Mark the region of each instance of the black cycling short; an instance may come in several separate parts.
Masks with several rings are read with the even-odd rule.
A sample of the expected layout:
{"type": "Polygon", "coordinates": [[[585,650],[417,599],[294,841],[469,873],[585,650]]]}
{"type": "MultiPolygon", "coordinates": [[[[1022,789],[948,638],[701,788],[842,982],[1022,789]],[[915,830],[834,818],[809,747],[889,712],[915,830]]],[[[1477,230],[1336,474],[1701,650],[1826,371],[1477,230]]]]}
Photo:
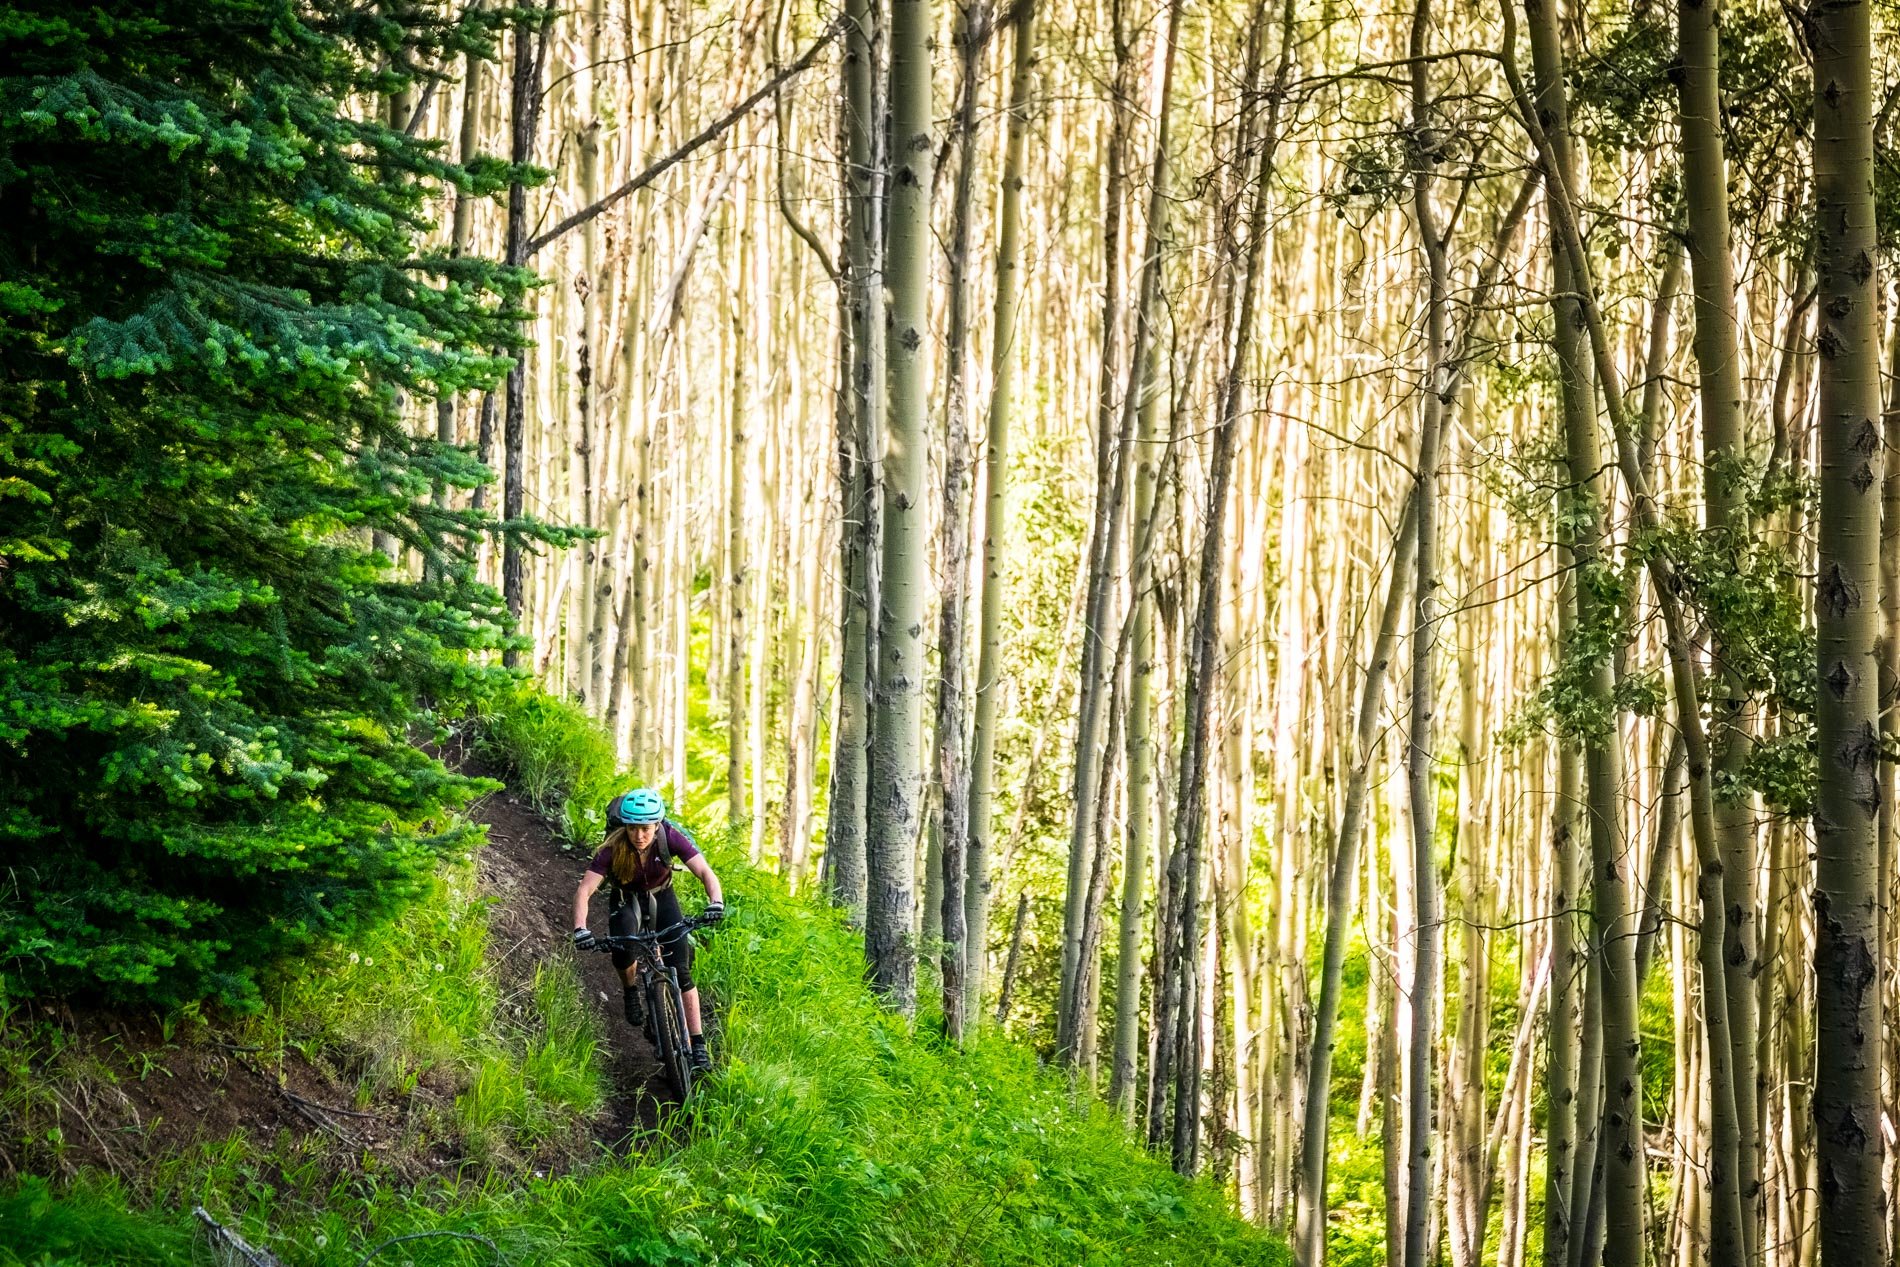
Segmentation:
{"type": "MultiPolygon", "coordinates": [[[[671,927],[682,922],[684,917],[675,891],[670,885],[653,893],[631,899],[619,905],[610,915],[609,931],[612,935],[622,936],[637,932],[671,927]]],[[[691,972],[694,955],[694,946],[687,932],[682,930],[672,938],[660,944],[664,962],[674,970],[682,994],[695,989],[691,972]]],[[[632,950],[617,948],[611,953],[615,968],[625,970],[635,962],[632,950]]]]}

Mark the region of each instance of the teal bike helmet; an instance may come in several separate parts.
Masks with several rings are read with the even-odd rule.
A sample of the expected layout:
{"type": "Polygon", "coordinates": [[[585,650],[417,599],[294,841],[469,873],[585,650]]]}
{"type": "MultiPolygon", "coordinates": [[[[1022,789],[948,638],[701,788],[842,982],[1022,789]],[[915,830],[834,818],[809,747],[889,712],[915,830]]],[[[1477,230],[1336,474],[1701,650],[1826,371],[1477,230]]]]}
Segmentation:
{"type": "Polygon", "coordinates": [[[665,814],[665,804],[661,797],[651,789],[637,788],[615,798],[609,805],[607,815],[610,826],[616,827],[630,825],[651,825],[661,823],[665,814]]]}

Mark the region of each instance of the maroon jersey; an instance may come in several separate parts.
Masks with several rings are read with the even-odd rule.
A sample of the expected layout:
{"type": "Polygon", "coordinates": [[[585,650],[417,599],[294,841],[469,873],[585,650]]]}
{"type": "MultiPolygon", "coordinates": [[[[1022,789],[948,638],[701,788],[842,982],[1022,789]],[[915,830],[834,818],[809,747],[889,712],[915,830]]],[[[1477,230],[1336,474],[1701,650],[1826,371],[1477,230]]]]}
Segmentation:
{"type": "Polygon", "coordinates": [[[654,845],[644,865],[630,884],[619,886],[611,873],[612,846],[606,843],[597,851],[587,869],[589,873],[601,875],[616,885],[635,892],[646,893],[667,887],[671,881],[670,859],[689,862],[701,854],[690,835],[670,822],[663,823],[655,838],[654,845]]]}

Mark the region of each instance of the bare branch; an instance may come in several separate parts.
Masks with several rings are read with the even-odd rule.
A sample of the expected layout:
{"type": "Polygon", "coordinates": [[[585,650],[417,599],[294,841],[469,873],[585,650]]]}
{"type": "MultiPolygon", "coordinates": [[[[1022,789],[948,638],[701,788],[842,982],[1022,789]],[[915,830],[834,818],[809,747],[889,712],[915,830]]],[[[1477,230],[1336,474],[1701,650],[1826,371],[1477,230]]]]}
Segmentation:
{"type": "Polygon", "coordinates": [[[524,248],[524,260],[566,233],[586,223],[641,189],[714,140],[812,64],[823,49],[837,36],[842,24],[834,20],[801,56],[735,107],[669,154],[653,163],[590,206],[577,211],[529,241],[524,248]]]}

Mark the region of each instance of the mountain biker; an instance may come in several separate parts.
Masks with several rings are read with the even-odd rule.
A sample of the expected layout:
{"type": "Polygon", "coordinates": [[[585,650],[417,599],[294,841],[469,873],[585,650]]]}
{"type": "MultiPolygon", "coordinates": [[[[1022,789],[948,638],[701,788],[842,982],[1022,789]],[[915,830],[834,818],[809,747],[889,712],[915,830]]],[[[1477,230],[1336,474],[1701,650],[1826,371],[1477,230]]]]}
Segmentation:
{"type": "MultiPolygon", "coordinates": [[[[608,807],[608,836],[591,861],[575,893],[573,943],[585,949],[596,940],[586,925],[590,898],[605,883],[610,885],[610,933],[618,937],[641,929],[664,930],[684,920],[672,882],[671,859],[678,859],[703,884],[708,900],[702,917],[716,923],[725,916],[721,884],[687,831],[666,819],[664,800],[651,789],[637,788],[615,798],[608,807]]],[[[691,1061],[698,1072],[710,1070],[710,1059],[702,1029],[699,997],[691,975],[694,947],[685,929],[660,945],[665,962],[677,975],[691,1046],[691,1061]]],[[[646,1022],[633,952],[615,948],[612,958],[623,978],[623,1007],[628,1023],[638,1026],[646,1022]]]]}

